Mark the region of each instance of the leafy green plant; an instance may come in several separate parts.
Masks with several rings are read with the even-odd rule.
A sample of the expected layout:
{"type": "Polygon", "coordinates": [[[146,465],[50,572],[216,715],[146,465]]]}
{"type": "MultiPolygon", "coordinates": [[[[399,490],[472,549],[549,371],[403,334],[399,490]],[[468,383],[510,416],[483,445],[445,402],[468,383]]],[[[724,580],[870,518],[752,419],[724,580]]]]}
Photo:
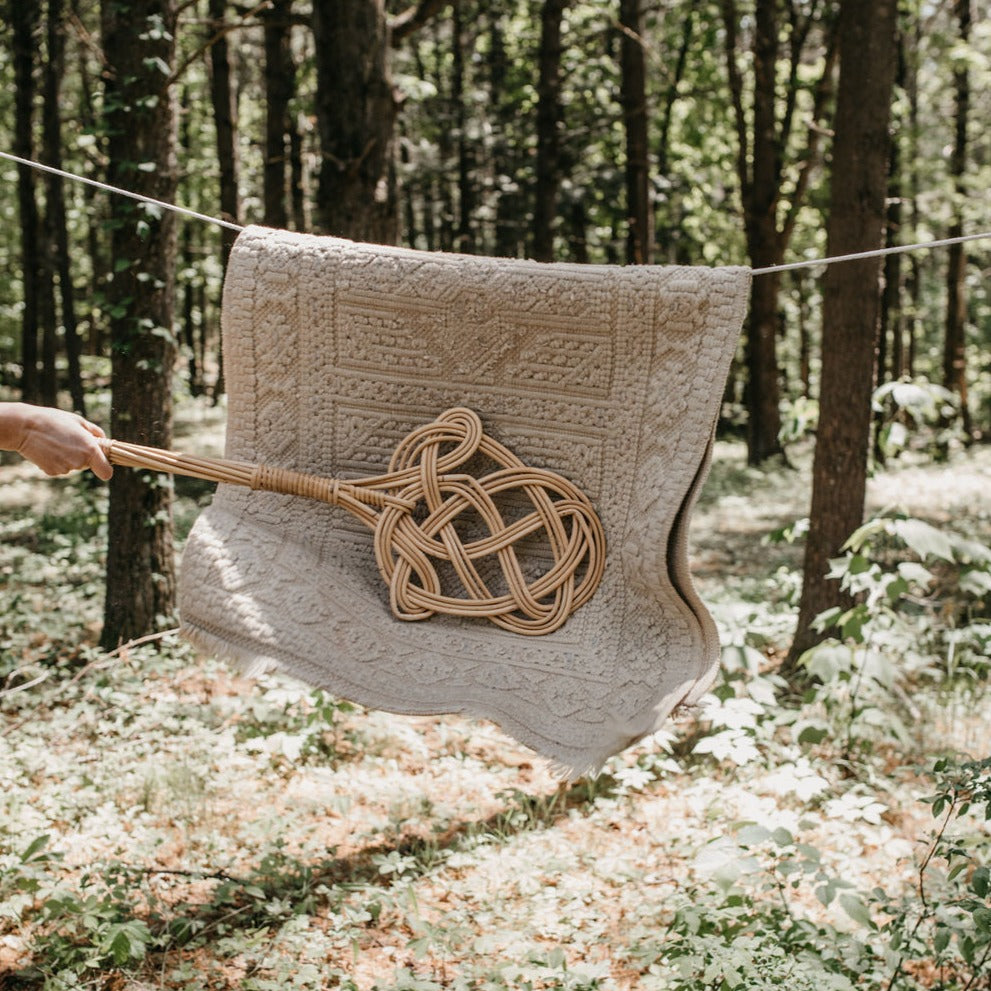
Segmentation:
{"type": "Polygon", "coordinates": [[[694,991],[701,988],[735,991],[781,987],[852,991],[859,978],[876,970],[871,948],[859,937],[860,928],[870,932],[874,926],[863,899],[846,883],[825,871],[820,851],[782,828],[772,830],[755,823],[741,824],[732,838],[719,839],[702,855],[709,881],[690,884],[678,893],[675,905],[658,938],[640,940],[632,949],[631,958],[642,968],[641,986],[659,991],[694,991]],[[828,906],[836,897],[847,916],[859,927],[851,930],[814,917],[800,902],[814,891],[816,901],[828,906]]]}
{"type": "MultiPolygon", "coordinates": [[[[985,685],[988,674],[986,617],[991,586],[991,547],[972,539],[895,512],[871,518],[847,540],[844,556],[833,561],[831,575],[856,601],[851,608],[834,607],[817,617],[816,627],[836,633],[805,653],[800,661],[817,681],[811,693],[831,722],[817,724],[823,734],[831,729],[843,742],[844,755],[850,757],[857,744],[885,737],[907,744],[911,742],[912,686],[923,682],[943,688],[977,689],[985,685]]],[[[805,727],[810,739],[817,729],[814,723],[805,727]]]]}
{"type": "Polygon", "coordinates": [[[946,757],[936,761],[931,774],[937,791],[923,800],[930,805],[935,824],[929,842],[919,864],[915,889],[893,898],[877,888],[874,901],[880,915],[888,916],[882,931],[887,940],[892,969],[884,991],[914,986],[909,976],[913,972],[932,973],[939,987],[952,991],[964,991],[987,986],[991,976],[991,846],[986,825],[991,819],[991,757],[977,761],[946,757]]]}
{"type": "Polygon", "coordinates": [[[944,456],[950,444],[960,436],[958,423],[959,401],[955,393],[923,377],[884,383],[874,391],[873,406],[882,419],[878,439],[878,449],[885,458],[891,458],[910,450],[921,450],[933,455],[944,456]]]}

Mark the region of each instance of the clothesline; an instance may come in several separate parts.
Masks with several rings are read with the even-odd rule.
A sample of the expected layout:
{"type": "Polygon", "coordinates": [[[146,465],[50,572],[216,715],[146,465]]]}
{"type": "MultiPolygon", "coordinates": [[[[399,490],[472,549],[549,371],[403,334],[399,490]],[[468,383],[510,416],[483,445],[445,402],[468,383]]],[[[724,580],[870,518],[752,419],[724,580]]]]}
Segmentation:
{"type": "MultiPolygon", "coordinates": [[[[169,211],[237,232],[244,231],[244,227],[229,221],[198,212],[191,209],[167,202],[6,152],[0,150],[0,158],[50,174],[85,184],[103,191],[124,196],[169,211]]],[[[977,233],[904,245],[897,245],[871,250],[828,257],[810,259],[753,269],[751,274],[757,276],[830,265],[842,262],[883,257],[889,255],[943,247],[991,238],[991,230],[977,233]]]]}

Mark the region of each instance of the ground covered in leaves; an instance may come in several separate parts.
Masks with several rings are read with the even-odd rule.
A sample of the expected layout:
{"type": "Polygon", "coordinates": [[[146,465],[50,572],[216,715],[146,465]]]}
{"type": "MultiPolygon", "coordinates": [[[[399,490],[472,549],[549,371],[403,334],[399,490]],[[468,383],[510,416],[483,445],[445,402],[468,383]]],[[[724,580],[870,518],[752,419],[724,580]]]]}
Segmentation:
{"type": "MultiPolygon", "coordinates": [[[[97,649],[103,560],[104,492],[81,477],[51,482],[16,460],[0,469],[0,988],[223,989],[708,989],[991,988],[989,697],[986,690],[991,578],[991,451],[972,448],[938,464],[920,458],[879,471],[871,481],[872,519],[839,569],[863,597],[858,613],[841,618],[845,635],[807,659],[813,679],[800,694],[774,676],[794,623],[808,475],[799,451],[798,468],[747,469],[740,446],[722,443],[693,527],[693,570],[721,628],[725,664],[711,695],[656,736],[611,761],[600,778],[562,787],[536,758],[491,726],[454,718],[404,718],[358,709],[275,675],[248,680],[220,662],[196,655],[173,637],[107,654],[97,649]]],[[[222,437],[222,411],[187,405],[182,443],[213,452],[222,437]]],[[[206,493],[178,484],[177,525],[182,537],[206,493]]]]}

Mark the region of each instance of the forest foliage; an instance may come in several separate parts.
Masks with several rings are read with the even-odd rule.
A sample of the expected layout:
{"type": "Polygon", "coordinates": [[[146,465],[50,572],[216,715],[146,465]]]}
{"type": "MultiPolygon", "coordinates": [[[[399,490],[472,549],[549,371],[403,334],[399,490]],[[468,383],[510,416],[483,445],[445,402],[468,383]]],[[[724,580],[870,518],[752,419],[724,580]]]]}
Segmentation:
{"type": "MultiPolygon", "coordinates": [[[[9,463],[0,520],[0,704],[0,977],[21,988],[524,988],[852,988],[966,991],[991,986],[987,697],[991,579],[984,439],[991,430],[991,243],[980,240],[955,253],[932,249],[888,258],[873,283],[879,314],[872,395],[851,397],[873,420],[859,444],[880,499],[828,549],[831,607],[813,622],[815,647],[789,659],[804,576],[796,553],[809,534],[809,451],[846,411],[819,408],[825,338],[822,266],[755,279],[749,322],[726,388],[713,479],[701,499],[696,572],[724,642],[721,676],[698,710],[572,789],[561,789],[493,731],[450,720],[390,721],[274,678],[251,684],[166,637],[155,649],[118,643],[175,623],[167,593],[133,616],[127,591],[149,583],[167,592],[172,576],[126,570],[138,541],[181,543],[207,489],[140,478],[109,496],[78,478],[45,490],[9,463]],[[969,474],[972,486],[958,499],[950,481],[969,474]]],[[[587,263],[772,264],[825,256],[833,202],[841,9],[884,7],[818,0],[487,0],[399,2],[306,0],[7,0],[0,49],[0,147],[165,198],[208,216],[453,251],[587,263]],[[360,66],[378,85],[360,88],[360,66]]],[[[224,413],[218,310],[230,230],[119,202],[117,196],[0,162],[0,388],[2,395],[76,406],[120,434],[150,429],[167,446],[177,425],[197,444],[224,413]]],[[[898,5],[883,241],[899,245],[991,228],[984,193],[991,182],[991,17],[977,0],[904,0],[898,5]]]]}

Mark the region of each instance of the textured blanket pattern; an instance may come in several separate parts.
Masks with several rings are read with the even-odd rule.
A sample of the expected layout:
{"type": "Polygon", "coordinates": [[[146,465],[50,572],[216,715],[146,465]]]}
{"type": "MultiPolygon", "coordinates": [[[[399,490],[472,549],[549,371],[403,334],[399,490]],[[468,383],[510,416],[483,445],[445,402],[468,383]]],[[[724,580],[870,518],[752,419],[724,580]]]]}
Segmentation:
{"type": "Polygon", "coordinates": [[[524,638],[481,621],[440,617],[410,625],[392,617],[367,530],[338,509],[304,499],[222,486],[195,525],[183,556],[179,599],[184,630],[198,645],[255,669],[274,665],[315,686],[367,706],[408,714],[460,713],[490,719],[572,777],[595,770],[611,755],[657,729],[675,706],[696,699],[713,678],[719,653],[714,624],[696,593],[688,571],[686,534],[691,507],[707,472],[713,429],[742,323],[750,274],[742,268],[574,266],[411,251],[251,227],[240,236],[230,259],[223,304],[223,341],[229,400],[227,456],[346,478],[382,472],[399,439],[450,406],[475,408],[489,433],[528,463],[561,473],[587,492],[603,521],[607,544],[606,573],[593,599],[548,637],[524,638]]]}

